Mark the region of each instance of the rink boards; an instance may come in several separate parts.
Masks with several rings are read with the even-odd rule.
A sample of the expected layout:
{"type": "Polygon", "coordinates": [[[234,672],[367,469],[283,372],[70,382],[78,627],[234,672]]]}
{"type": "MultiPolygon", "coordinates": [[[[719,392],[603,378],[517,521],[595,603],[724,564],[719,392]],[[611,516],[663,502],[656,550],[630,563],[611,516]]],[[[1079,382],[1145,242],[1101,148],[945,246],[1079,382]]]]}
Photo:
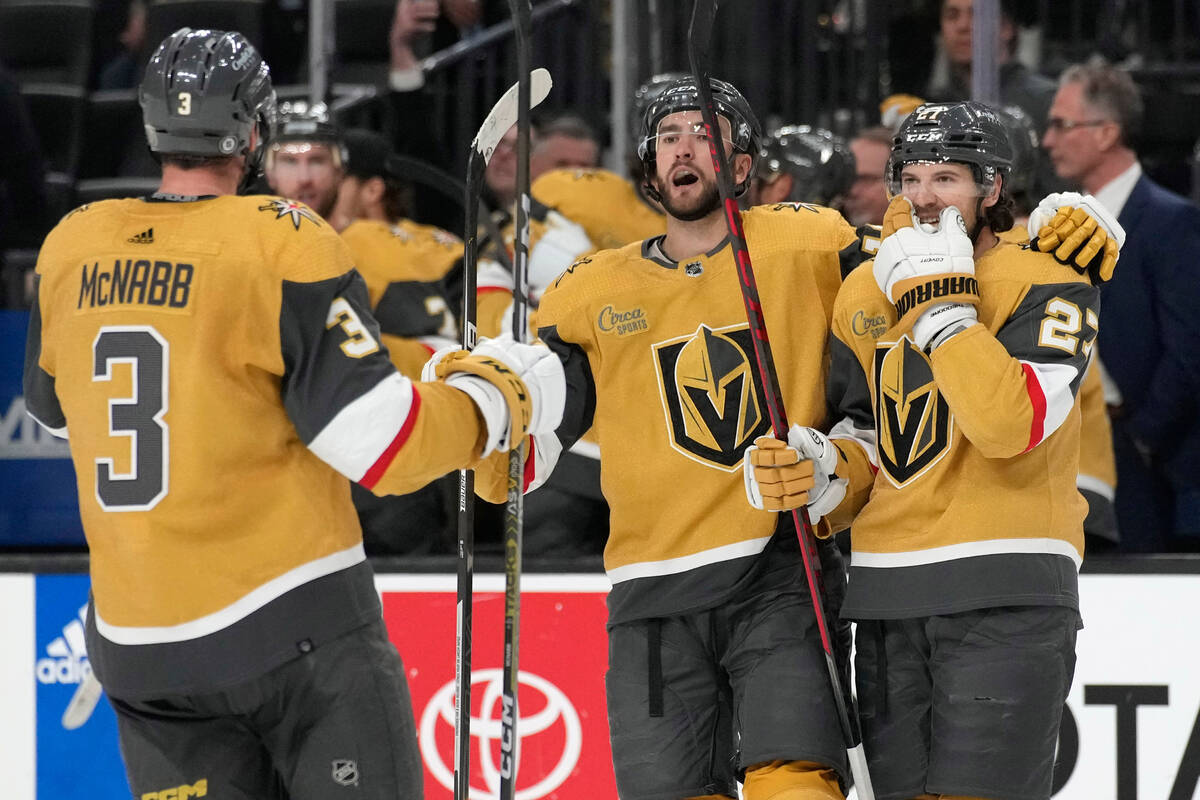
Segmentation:
{"type": "MultiPolygon", "coordinates": [[[[1200,774],[1200,633],[1193,613],[1200,605],[1200,576],[1188,574],[1088,574],[1080,577],[1086,627],[1079,636],[1078,664],[1060,739],[1056,799],[1194,799],[1200,774]]],[[[38,800],[85,796],[92,800],[129,798],[118,753],[113,712],[104,698],[81,728],[65,730],[61,716],[88,669],[81,636],[80,611],[86,602],[88,582],[86,575],[0,574],[0,772],[4,798],[38,800]]],[[[536,574],[523,576],[520,639],[519,769],[518,800],[615,798],[604,701],[606,579],[600,574],[536,574]]],[[[431,800],[452,798],[455,580],[452,575],[385,575],[377,577],[389,631],[406,664],[424,761],[426,796],[431,800]]],[[[476,576],[472,709],[472,799],[495,798],[499,779],[500,700],[503,633],[503,575],[476,576]]]]}

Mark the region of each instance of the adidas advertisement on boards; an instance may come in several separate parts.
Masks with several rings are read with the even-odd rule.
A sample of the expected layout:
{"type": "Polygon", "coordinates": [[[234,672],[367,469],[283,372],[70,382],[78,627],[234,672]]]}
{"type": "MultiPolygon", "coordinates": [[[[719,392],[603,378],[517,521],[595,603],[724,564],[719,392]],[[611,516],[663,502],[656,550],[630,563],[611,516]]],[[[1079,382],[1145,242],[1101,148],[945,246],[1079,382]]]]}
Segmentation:
{"type": "Polygon", "coordinates": [[[90,582],[86,575],[45,575],[36,577],[35,616],[36,743],[36,798],[80,797],[80,787],[88,787],[87,798],[128,798],[130,794],[117,744],[117,728],[114,712],[104,696],[86,697],[85,678],[91,673],[85,646],[83,622],[90,582]]]}

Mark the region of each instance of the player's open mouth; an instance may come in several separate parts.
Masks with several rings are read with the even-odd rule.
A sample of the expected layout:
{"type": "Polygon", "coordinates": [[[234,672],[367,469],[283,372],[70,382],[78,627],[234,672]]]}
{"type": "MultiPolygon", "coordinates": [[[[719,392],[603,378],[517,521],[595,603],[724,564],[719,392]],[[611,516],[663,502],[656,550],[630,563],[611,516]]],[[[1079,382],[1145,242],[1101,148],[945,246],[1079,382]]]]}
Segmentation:
{"type": "Polygon", "coordinates": [[[676,186],[683,186],[690,185],[699,181],[699,176],[687,168],[681,168],[672,173],[672,184],[676,186]]]}

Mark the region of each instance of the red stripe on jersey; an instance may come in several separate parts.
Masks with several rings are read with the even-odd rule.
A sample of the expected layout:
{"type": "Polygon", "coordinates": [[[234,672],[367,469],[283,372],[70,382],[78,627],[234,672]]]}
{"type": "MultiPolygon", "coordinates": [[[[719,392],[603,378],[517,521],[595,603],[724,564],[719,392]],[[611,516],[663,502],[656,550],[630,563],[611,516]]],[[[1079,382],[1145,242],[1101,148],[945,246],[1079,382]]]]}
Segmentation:
{"type": "Polygon", "coordinates": [[[477,295],[479,295],[491,292],[499,292],[512,293],[512,287],[496,286],[481,286],[477,288],[477,295]]]}
{"type": "Polygon", "coordinates": [[[528,451],[524,467],[522,494],[526,492],[534,479],[536,470],[535,465],[535,439],[530,436],[528,451]]]}
{"type": "Polygon", "coordinates": [[[397,453],[410,436],[415,425],[421,402],[420,396],[414,383],[412,393],[412,403],[407,417],[400,430],[389,445],[377,460],[367,471],[359,483],[368,490],[373,489],[392,462],[397,453]]]}
{"type": "Polygon", "coordinates": [[[1027,390],[1031,403],[1033,414],[1031,425],[1030,440],[1025,452],[1031,450],[1041,442],[1044,436],[1044,427],[1047,409],[1047,402],[1041,385],[1033,368],[1028,364],[1023,363],[1022,368],[1025,375],[1027,390]]]}

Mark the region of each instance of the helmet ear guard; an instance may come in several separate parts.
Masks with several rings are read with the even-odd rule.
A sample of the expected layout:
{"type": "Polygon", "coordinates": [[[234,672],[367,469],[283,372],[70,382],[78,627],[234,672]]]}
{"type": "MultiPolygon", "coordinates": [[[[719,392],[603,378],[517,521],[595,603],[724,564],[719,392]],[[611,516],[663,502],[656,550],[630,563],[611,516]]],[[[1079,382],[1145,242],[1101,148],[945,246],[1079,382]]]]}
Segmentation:
{"type": "MultiPolygon", "coordinates": [[[[649,183],[654,174],[657,151],[657,129],[663,118],[679,111],[701,111],[699,92],[694,78],[687,76],[669,83],[646,107],[642,115],[638,147],[638,155],[643,165],[647,194],[654,200],[662,199],[649,183]]],[[[716,113],[729,121],[733,152],[751,155],[751,167],[746,177],[735,189],[735,195],[740,196],[747,188],[761,156],[762,129],[752,109],[736,87],[722,80],[710,78],[711,93],[716,113]]]]}

